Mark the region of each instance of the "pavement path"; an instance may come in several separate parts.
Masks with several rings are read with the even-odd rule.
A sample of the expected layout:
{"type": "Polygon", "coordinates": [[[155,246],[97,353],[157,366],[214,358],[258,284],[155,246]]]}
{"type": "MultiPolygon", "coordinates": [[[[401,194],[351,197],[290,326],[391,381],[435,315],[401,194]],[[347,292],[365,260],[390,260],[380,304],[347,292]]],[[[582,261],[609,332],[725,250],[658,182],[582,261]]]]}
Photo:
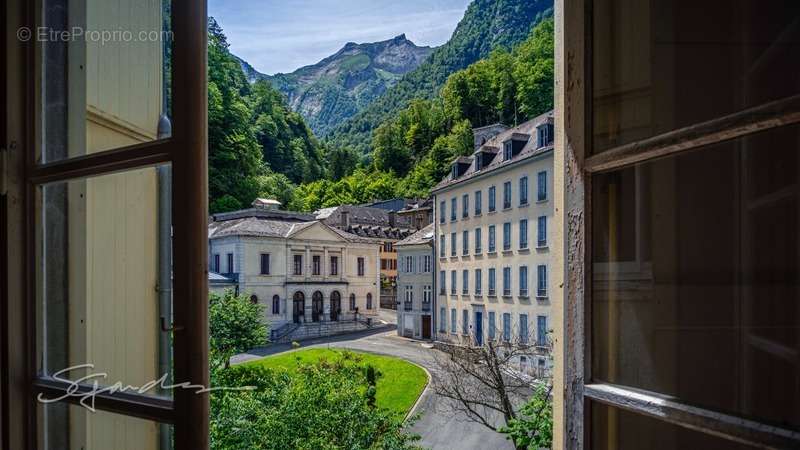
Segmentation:
{"type": "MultiPolygon", "coordinates": [[[[411,427],[411,431],[421,436],[421,445],[432,450],[513,450],[513,446],[505,437],[467,419],[463,414],[453,411],[451,400],[438,396],[430,384],[422,395],[417,405],[415,414],[420,415],[419,420],[411,427]]],[[[396,333],[396,325],[385,324],[381,327],[347,335],[303,341],[301,348],[317,347],[326,348],[345,348],[397,357],[417,364],[427,369],[435,381],[442,375],[433,357],[434,350],[429,343],[400,337],[396,333]]],[[[291,344],[281,344],[251,351],[234,357],[232,363],[237,363],[291,350],[291,344]]]]}

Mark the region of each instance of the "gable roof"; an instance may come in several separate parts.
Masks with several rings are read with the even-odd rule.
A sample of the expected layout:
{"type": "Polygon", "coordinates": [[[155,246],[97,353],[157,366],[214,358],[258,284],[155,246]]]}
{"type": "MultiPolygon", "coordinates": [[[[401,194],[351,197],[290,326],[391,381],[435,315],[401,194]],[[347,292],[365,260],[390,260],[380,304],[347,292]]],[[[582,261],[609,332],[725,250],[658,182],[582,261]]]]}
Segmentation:
{"type": "Polygon", "coordinates": [[[476,177],[538,155],[544,154],[553,150],[553,145],[538,147],[536,130],[539,125],[553,122],[553,111],[550,111],[520,125],[502,132],[489,139],[473,153],[485,152],[494,155],[489,163],[484,165],[480,170],[476,170],[475,157],[462,157],[458,159],[459,163],[470,164],[468,168],[458,177],[454,179],[451,172],[430,191],[433,193],[476,177]],[[510,160],[503,160],[502,152],[497,151],[503,143],[511,139],[519,139],[529,137],[523,149],[510,160]]]}
{"type": "Polygon", "coordinates": [[[371,243],[372,241],[330,226],[320,221],[300,222],[292,222],[252,217],[246,217],[237,219],[212,222],[209,226],[208,238],[213,239],[231,236],[290,238],[315,225],[321,226],[348,242],[363,243],[371,243]]]}
{"type": "Polygon", "coordinates": [[[400,241],[394,244],[395,247],[400,246],[413,245],[424,244],[428,244],[433,241],[434,231],[434,224],[430,224],[415,233],[400,241]]]}

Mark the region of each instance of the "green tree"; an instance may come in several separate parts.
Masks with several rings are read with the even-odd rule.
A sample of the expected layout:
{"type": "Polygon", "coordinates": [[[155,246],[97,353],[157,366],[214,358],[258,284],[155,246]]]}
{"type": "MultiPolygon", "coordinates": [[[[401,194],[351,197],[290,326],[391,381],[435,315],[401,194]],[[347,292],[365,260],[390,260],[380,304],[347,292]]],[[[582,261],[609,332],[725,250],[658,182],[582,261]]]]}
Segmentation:
{"type": "Polygon", "coordinates": [[[208,51],[208,128],[209,150],[209,203],[211,212],[223,212],[236,205],[249,205],[256,196],[257,187],[256,178],[262,171],[262,156],[250,123],[252,112],[246,98],[249,92],[249,85],[238,63],[229,52],[227,41],[220,27],[213,18],[209,18],[208,51]],[[227,196],[226,200],[219,200],[227,196]]]}
{"type": "Polygon", "coordinates": [[[405,432],[403,418],[385,410],[371,407],[368,392],[371,387],[364,366],[357,357],[345,355],[335,361],[325,360],[309,365],[302,365],[295,373],[277,372],[258,366],[234,366],[227,370],[212,373],[212,386],[252,386],[252,391],[215,391],[211,397],[211,422],[210,430],[211,448],[218,450],[233,450],[246,449],[273,450],[295,449],[304,450],[345,450],[356,449],[409,450],[419,448],[414,444],[419,438],[405,432]]]}
{"type": "Polygon", "coordinates": [[[296,192],[297,186],[293,184],[286,175],[279,173],[271,173],[261,176],[257,179],[258,185],[258,195],[262,198],[269,198],[277,200],[282,204],[283,209],[292,210],[296,210],[298,206],[296,199],[296,192]]]}
{"type": "Polygon", "coordinates": [[[263,307],[253,302],[246,295],[236,295],[232,290],[228,290],[221,295],[210,293],[209,306],[210,343],[212,358],[221,361],[225,368],[229,367],[230,358],[236,354],[267,343],[268,327],[262,321],[264,311],[263,307]]]}
{"type": "Polygon", "coordinates": [[[357,168],[359,161],[359,156],[351,147],[342,147],[340,148],[333,148],[327,153],[328,165],[331,179],[335,181],[343,178],[351,174],[357,168]]]}
{"type": "Polygon", "coordinates": [[[520,414],[509,422],[508,426],[501,429],[500,432],[505,433],[515,444],[516,448],[535,450],[552,447],[553,419],[552,385],[539,384],[536,388],[532,397],[521,409],[520,414]]]}

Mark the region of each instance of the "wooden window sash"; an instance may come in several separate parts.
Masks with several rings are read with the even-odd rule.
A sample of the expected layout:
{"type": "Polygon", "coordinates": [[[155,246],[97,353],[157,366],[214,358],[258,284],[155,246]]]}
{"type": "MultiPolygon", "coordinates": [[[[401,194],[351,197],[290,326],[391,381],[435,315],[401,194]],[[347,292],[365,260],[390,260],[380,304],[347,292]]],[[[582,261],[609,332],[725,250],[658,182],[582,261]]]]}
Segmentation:
{"type": "Polygon", "coordinates": [[[591,400],[687,428],[745,444],[763,448],[796,448],[800,443],[800,432],[785,429],[731,415],[700,408],[682,403],[671,397],[656,393],[605,383],[588,384],[584,388],[585,396],[591,400]]]}
{"type": "MultiPolygon", "coordinates": [[[[6,210],[9,226],[5,231],[9,246],[5,255],[9,284],[5,286],[2,318],[15,327],[9,329],[9,342],[15,342],[18,351],[3,355],[2,389],[12,401],[3,406],[2,443],[3,448],[36,448],[38,440],[36,393],[47,392],[49,397],[66,393],[71,384],[38,375],[35,347],[38,325],[34,308],[35,291],[39,289],[34,275],[37,262],[34,231],[36,208],[35,196],[37,187],[45,183],[103,175],[169,163],[172,167],[173,187],[173,228],[173,249],[176,259],[173,290],[175,323],[174,344],[174,372],[176,380],[189,380],[195,384],[208,385],[207,312],[204,301],[195,300],[207,297],[207,137],[205,132],[206,116],[206,2],[173,0],[171,25],[174,36],[172,58],[173,78],[173,133],[171,138],[97,153],[46,164],[36,164],[35,157],[37,111],[35,106],[38,72],[36,41],[23,43],[5,36],[3,60],[6,67],[14,67],[2,89],[14,94],[12,101],[4,104],[12,113],[12,125],[3,143],[10,142],[6,170],[11,201],[6,210]]],[[[174,425],[175,449],[208,449],[209,395],[178,389],[172,399],[121,393],[96,395],[97,409],[174,425]]],[[[35,30],[37,7],[36,3],[14,0],[5,5],[10,30],[24,26],[35,30]]]]}
{"type": "Polygon", "coordinates": [[[800,122],[800,94],[787,98],[767,103],[707,121],[691,125],[645,139],[620,146],[586,158],[585,170],[590,173],[614,170],[641,162],[668,156],[733,139],[754,133],[800,122]]]}
{"type": "Polygon", "coordinates": [[[591,412],[588,401],[595,401],[691,429],[739,442],[765,448],[792,448],[800,446],[800,433],[762,423],[685,404],[663,395],[609,384],[585,382],[592,379],[591,300],[591,209],[592,174],[619,169],[638,163],[673,155],[759,132],[800,122],[800,95],[792,96],[614,148],[595,155],[590,155],[592,132],[591,114],[592,0],[566,0],[556,3],[557,108],[561,107],[562,129],[555,144],[563,151],[564,193],[565,260],[565,285],[563,305],[563,354],[564,375],[559,387],[564,393],[563,409],[555,415],[563,419],[555,444],[562,448],[575,449],[591,448],[591,412]]]}

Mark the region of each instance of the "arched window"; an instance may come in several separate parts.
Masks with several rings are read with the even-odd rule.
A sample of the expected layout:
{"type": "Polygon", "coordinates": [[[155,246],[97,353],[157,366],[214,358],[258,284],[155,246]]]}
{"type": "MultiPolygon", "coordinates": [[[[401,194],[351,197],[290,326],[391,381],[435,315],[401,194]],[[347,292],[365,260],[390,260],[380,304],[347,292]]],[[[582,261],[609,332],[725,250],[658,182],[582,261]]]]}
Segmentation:
{"type": "Polygon", "coordinates": [[[251,295],[250,299],[251,303],[256,304],[258,304],[258,297],[255,295],[251,295]]]}
{"type": "Polygon", "coordinates": [[[318,322],[322,320],[323,314],[323,295],[320,291],[315,291],[312,296],[312,322],[318,322]]]}
{"type": "Polygon", "coordinates": [[[305,297],[303,293],[297,290],[293,296],[293,322],[298,323],[304,322],[305,301],[305,297]]]}
{"type": "Polygon", "coordinates": [[[272,301],[272,314],[276,315],[281,313],[280,312],[280,298],[278,295],[274,295],[272,301]]]}
{"type": "Polygon", "coordinates": [[[349,309],[350,311],[354,311],[356,308],[356,298],[355,294],[351,294],[350,296],[349,303],[349,309]]]}
{"type": "Polygon", "coordinates": [[[368,293],[366,297],[366,308],[369,310],[373,309],[372,300],[372,294],[370,293],[368,293]]]}
{"type": "Polygon", "coordinates": [[[331,321],[339,321],[339,316],[341,312],[341,294],[337,291],[333,291],[330,296],[330,317],[331,321]]]}

